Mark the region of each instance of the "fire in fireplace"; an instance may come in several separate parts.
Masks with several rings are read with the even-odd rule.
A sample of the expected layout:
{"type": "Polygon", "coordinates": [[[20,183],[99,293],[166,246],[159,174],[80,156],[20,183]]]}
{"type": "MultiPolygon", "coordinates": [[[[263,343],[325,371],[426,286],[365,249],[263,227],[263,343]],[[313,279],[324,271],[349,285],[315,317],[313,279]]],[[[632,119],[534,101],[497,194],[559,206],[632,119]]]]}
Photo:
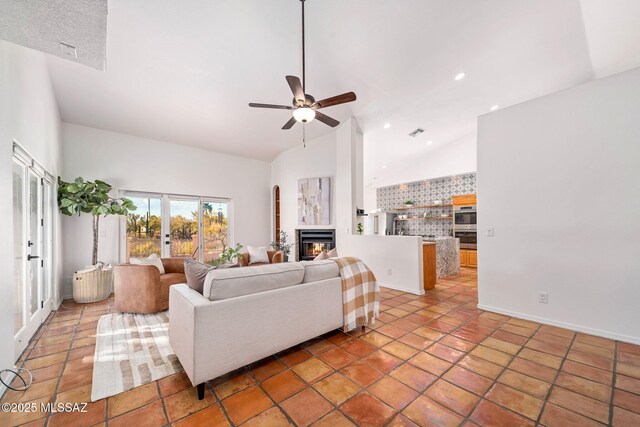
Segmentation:
{"type": "Polygon", "coordinates": [[[296,232],[297,249],[296,254],[296,261],[308,260],[312,260],[322,252],[329,251],[335,247],[335,230],[331,229],[321,229],[317,230],[299,229],[296,232]]]}

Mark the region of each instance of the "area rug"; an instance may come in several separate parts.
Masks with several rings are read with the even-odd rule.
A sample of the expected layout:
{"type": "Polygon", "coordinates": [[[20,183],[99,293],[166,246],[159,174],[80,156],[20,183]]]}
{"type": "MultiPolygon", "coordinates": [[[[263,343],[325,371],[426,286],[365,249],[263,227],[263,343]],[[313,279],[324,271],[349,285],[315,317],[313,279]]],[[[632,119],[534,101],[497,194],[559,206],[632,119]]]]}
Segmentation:
{"type": "Polygon", "coordinates": [[[115,313],[104,315],[99,319],[94,360],[91,400],[94,401],[111,396],[182,371],[183,369],[169,343],[169,322],[168,311],[154,314],[133,314],[115,313]]]}

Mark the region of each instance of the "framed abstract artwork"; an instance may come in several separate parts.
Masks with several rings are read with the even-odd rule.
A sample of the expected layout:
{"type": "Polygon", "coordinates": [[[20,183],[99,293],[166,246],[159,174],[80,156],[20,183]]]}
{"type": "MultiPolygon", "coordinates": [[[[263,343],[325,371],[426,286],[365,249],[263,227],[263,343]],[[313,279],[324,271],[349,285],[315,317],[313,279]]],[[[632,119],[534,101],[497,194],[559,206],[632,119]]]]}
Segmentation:
{"type": "Polygon", "coordinates": [[[330,225],[330,177],[322,178],[308,178],[298,180],[298,225],[330,225]]]}

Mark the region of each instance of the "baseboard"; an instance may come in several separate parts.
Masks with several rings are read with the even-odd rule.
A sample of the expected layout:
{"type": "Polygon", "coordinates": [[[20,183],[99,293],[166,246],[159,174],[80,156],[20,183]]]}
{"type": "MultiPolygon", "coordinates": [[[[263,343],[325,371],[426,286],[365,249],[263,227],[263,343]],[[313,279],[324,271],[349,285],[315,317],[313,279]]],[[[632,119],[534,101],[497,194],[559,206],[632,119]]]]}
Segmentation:
{"type": "MultiPolygon", "coordinates": [[[[3,381],[8,384],[11,384],[16,375],[15,372],[10,372],[9,375],[8,374],[6,378],[3,378],[3,381]]],[[[0,399],[8,389],[5,385],[0,382],[0,399]]],[[[15,365],[14,367],[8,369],[16,370],[16,369],[15,365]]]]}
{"type": "Polygon", "coordinates": [[[424,295],[425,293],[423,289],[419,290],[421,291],[417,293],[415,289],[409,289],[391,285],[385,284],[382,283],[378,281],[378,284],[383,287],[391,289],[409,293],[416,295],[424,295]]]}
{"type": "Polygon", "coordinates": [[[536,322],[552,326],[555,326],[592,335],[633,344],[640,345],[640,337],[635,337],[587,327],[580,325],[557,321],[551,319],[525,314],[495,307],[478,304],[476,308],[483,310],[536,322]]]}

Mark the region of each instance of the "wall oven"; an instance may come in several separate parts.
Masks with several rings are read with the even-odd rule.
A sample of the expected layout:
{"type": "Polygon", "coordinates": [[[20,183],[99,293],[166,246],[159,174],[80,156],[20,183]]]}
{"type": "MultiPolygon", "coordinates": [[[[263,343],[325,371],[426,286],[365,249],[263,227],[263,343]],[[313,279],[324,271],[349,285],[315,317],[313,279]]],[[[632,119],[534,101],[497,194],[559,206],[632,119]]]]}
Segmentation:
{"type": "Polygon", "coordinates": [[[460,249],[477,249],[477,231],[473,230],[454,230],[454,237],[460,239],[460,249]]]}
{"type": "Polygon", "coordinates": [[[468,205],[464,206],[454,206],[454,230],[477,230],[477,213],[475,205],[468,205]]]}

